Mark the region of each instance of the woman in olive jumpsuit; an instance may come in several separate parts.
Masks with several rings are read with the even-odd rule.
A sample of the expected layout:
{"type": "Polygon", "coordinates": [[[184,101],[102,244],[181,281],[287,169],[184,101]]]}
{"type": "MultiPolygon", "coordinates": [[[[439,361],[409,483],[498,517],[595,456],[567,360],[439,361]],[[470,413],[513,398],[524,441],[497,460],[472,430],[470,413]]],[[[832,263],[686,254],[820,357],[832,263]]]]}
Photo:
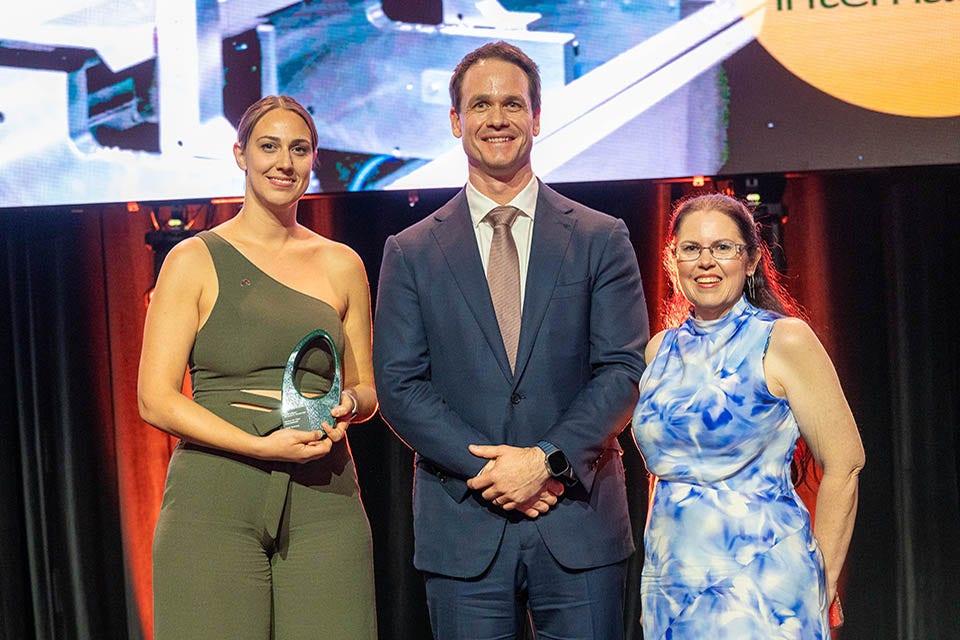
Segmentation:
{"type": "MultiPolygon", "coordinates": [[[[246,176],[243,207],[235,217],[174,247],[164,261],[146,319],[138,388],[141,415],[147,422],[181,439],[170,462],[153,548],[155,640],[313,640],[319,638],[376,639],[376,625],[370,528],[360,498],[346,432],[351,423],[367,420],[378,409],[371,364],[370,292],[364,266],[355,252],[296,223],[297,204],[310,182],[318,138],[312,118],[300,104],[287,96],[268,96],[248,108],[240,123],[233,155],[246,176]],[[322,432],[280,428],[280,388],[286,360],[301,339],[318,328],[328,332],[342,357],[343,392],[322,432]],[[193,398],[181,394],[183,372],[190,366],[193,398]]],[[[333,358],[325,349],[311,349],[301,362],[297,388],[305,395],[326,393],[334,377],[333,358]]]]}

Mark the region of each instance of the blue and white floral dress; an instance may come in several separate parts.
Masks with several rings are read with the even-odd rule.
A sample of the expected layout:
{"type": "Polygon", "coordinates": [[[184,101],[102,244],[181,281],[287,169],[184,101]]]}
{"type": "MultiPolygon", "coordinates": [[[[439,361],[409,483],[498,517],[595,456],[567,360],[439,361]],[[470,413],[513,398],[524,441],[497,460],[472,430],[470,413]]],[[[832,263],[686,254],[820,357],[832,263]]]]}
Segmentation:
{"type": "Polygon", "coordinates": [[[656,477],[644,537],[645,557],[641,581],[642,617],[645,640],[678,639],[829,639],[824,568],[819,548],[813,536],[809,514],[790,481],[790,463],[800,430],[786,400],[772,396],[764,380],[763,359],[777,314],[756,308],[742,298],[724,317],[710,322],[690,318],[678,328],[668,331],[640,382],[640,398],[633,417],[633,433],[650,472],[656,477]]]}

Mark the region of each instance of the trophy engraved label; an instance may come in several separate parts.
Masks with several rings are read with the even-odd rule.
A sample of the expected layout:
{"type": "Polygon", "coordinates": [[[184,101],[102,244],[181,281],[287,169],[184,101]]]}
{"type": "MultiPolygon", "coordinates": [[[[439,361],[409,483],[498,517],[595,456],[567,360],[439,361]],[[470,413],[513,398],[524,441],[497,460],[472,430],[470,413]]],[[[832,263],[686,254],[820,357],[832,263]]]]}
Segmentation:
{"type": "Polygon", "coordinates": [[[290,354],[283,375],[281,397],[281,412],[283,428],[320,431],[322,440],[327,434],[322,430],[322,423],[334,424],[335,420],[329,411],[340,403],[342,384],[340,358],[332,338],[325,330],[319,329],[310,333],[302,339],[290,354]],[[300,362],[302,355],[308,351],[310,346],[319,340],[325,341],[328,345],[333,358],[334,378],[328,392],[321,397],[311,398],[303,396],[297,388],[294,379],[294,374],[300,362]]]}

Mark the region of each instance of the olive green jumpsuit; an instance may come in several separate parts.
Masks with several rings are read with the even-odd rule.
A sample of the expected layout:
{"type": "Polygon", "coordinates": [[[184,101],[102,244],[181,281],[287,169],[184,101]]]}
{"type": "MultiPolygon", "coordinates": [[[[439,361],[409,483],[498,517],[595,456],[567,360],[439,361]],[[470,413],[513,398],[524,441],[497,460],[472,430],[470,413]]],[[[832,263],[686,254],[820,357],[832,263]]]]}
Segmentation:
{"type": "MultiPolygon", "coordinates": [[[[326,457],[305,464],[268,462],[181,442],[170,460],[160,516],[154,534],[153,559],[155,640],[311,640],[324,639],[375,640],[377,636],[370,528],[360,498],[354,465],[347,440],[340,441],[326,457]]],[[[243,430],[263,436],[280,426],[279,401],[243,390],[279,390],[288,355],[305,335],[320,327],[328,331],[341,354],[345,343],[339,315],[329,304],[292,289],[270,278],[212,230],[199,233],[212,256],[220,289],[210,316],[197,335],[190,361],[194,401],[243,430]],[[272,409],[266,412],[243,404],[272,409]]],[[[333,381],[333,359],[324,349],[313,349],[302,361],[297,383],[303,392],[325,393],[333,381]]]]}

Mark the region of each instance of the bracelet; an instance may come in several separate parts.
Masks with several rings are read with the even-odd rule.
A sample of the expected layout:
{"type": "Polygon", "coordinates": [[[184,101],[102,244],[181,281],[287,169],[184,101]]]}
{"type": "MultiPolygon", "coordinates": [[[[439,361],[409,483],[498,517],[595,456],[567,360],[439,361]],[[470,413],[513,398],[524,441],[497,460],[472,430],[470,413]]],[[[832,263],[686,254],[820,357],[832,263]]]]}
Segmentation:
{"type": "Polygon", "coordinates": [[[359,402],[358,398],[354,392],[348,390],[344,390],[341,395],[349,397],[352,401],[353,405],[349,418],[349,421],[352,422],[357,417],[359,408],[359,402]]]}

